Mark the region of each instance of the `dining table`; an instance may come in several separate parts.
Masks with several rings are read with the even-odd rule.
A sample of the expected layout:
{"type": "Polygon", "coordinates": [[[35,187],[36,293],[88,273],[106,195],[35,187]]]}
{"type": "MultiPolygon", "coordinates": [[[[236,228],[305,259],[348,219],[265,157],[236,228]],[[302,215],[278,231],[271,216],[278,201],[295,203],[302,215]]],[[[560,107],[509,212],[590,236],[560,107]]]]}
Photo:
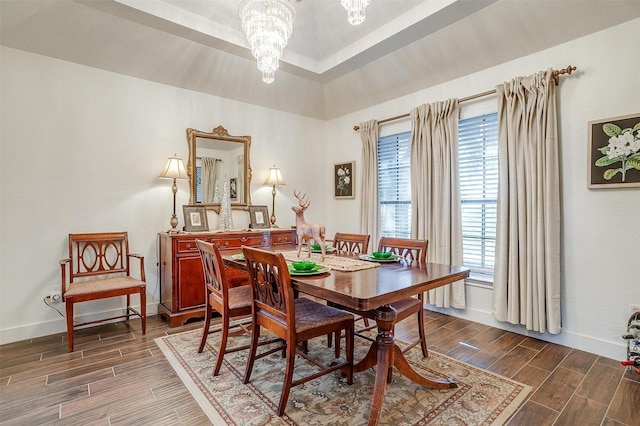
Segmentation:
{"type": "MultiPolygon", "coordinates": [[[[434,263],[420,263],[398,259],[394,261],[376,262],[375,267],[350,271],[332,269],[316,274],[291,275],[292,286],[296,291],[359,311],[373,311],[377,329],[377,335],[364,358],[354,365],[354,372],[360,372],[375,367],[376,372],[368,425],[377,425],[381,413],[390,367],[395,367],[403,375],[414,382],[427,388],[442,389],[458,387],[453,379],[426,376],[416,371],[406,359],[401,348],[395,341],[393,332],[397,314],[391,303],[468,278],[470,270],[464,267],[434,263]]],[[[228,267],[246,269],[246,264],[239,255],[240,251],[228,251],[223,254],[223,260],[228,267]]],[[[367,255],[360,256],[331,254],[356,259],[367,259],[367,255]]],[[[305,260],[304,253],[300,260],[305,260]]]]}

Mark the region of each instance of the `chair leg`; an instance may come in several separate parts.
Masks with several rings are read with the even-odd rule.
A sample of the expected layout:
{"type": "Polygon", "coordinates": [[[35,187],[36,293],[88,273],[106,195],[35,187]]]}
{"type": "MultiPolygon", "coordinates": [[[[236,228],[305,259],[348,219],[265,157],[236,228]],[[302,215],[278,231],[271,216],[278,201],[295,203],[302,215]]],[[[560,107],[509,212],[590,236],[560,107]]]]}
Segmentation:
{"type": "Polygon", "coordinates": [[[289,396],[293,377],[294,367],[296,352],[296,345],[288,344],[287,347],[286,365],[285,370],[285,376],[280,401],[277,410],[277,415],[281,417],[284,413],[289,396]]]}
{"type": "Polygon", "coordinates": [[[252,327],[251,340],[245,373],[243,383],[246,384],[249,382],[251,374],[255,359],[256,352],[258,344],[258,338],[260,334],[260,326],[254,321],[252,323],[252,327]]]}
{"type": "Polygon", "coordinates": [[[335,335],[335,347],[334,352],[335,358],[339,358],[340,356],[341,345],[340,341],[341,341],[342,331],[338,331],[332,334],[335,335]]]}
{"type": "Polygon", "coordinates": [[[74,352],[74,343],[73,339],[74,335],[73,318],[73,301],[66,299],[66,316],[67,328],[68,344],[68,348],[69,352],[74,352]]]}
{"type": "Polygon", "coordinates": [[[213,376],[218,376],[226,350],[227,340],[229,332],[229,322],[230,320],[228,315],[223,315],[221,326],[222,326],[221,333],[221,339],[217,357],[216,364],[213,370],[213,376]]]}
{"type": "Polygon", "coordinates": [[[332,347],[333,335],[335,333],[330,333],[328,334],[327,335],[327,347],[330,348],[332,347]]]}
{"type": "Polygon", "coordinates": [[[145,335],[146,333],[146,287],[143,287],[140,292],[140,305],[141,303],[140,310],[141,316],[142,334],[145,335]]]}
{"type": "Polygon", "coordinates": [[[419,335],[421,340],[421,344],[422,352],[424,357],[428,357],[428,352],[425,334],[424,319],[424,308],[422,308],[418,313],[418,327],[419,335]]]}
{"type": "Polygon", "coordinates": [[[130,308],[131,304],[130,298],[130,294],[127,294],[126,297],[126,315],[127,313],[126,320],[128,321],[130,320],[130,316],[131,312],[130,308]]]}
{"type": "Polygon", "coordinates": [[[208,336],[209,334],[210,323],[212,314],[211,309],[211,308],[208,304],[208,299],[207,301],[207,306],[205,310],[205,316],[202,335],[199,347],[197,352],[202,354],[208,336]]]}

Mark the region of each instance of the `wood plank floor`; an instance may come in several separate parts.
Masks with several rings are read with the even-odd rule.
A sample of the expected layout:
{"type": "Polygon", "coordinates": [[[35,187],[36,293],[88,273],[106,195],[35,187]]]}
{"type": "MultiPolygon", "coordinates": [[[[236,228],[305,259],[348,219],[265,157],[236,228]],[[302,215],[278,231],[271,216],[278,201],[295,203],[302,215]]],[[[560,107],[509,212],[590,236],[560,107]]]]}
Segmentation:
{"type": "MultiPolygon", "coordinates": [[[[141,336],[139,321],[104,325],[79,331],[76,336],[76,352],[68,354],[65,333],[0,346],[0,423],[20,425],[57,424],[66,425],[206,425],[210,423],[155,344],[155,337],[201,328],[201,321],[171,329],[159,317],[148,317],[147,335],[141,336]]],[[[640,376],[623,368],[617,360],[609,359],[449,316],[426,311],[429,348],[530,385],[534,388],[529,398],[509,421],[508,425],[578,425],[631,426],[640,424],[640,376]]],[[[412,338],[416,329],[415,323],[405,319],[397,328],[398,337],[412,338]]]]}

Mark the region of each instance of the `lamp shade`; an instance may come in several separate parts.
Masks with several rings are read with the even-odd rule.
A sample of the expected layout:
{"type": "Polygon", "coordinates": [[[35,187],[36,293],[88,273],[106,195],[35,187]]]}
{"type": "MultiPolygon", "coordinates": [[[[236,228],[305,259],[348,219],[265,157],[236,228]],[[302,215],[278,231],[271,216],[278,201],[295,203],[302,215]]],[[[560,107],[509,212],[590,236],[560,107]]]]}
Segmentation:
{"type": "Polygon", "coordinates": [[[168,158],[166,165],[159,177],[162,178],[188,179],[188,177],[184,167],[182,159],[174,156],[168,158]]]}
{"type": "Polygon", "coordinates": [[[278,169],[275,165],[269,169],[269,172],[264,182],[264,185],[286,185],[282,176],[279,167],[278,169]]]}

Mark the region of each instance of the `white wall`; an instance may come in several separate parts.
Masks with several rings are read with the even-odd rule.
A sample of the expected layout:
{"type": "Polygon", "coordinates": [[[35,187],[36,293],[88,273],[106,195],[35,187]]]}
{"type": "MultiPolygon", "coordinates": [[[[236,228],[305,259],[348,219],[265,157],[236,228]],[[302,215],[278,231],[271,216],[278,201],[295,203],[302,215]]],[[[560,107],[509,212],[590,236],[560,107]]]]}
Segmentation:
{"type": "MultiPolygon", "coordinates": [[[[326,207],[318,200],[327,190],[324,182],[308,171],[326,164],[321,147],[325,142],[324,122],[260,107],[154,83],[4,47],[1,51],[1,117],[0,336],[0,344],[66,330],[64,319],[42,301],[51,288],[60,288],[59,260],[67,256],[67,234],[76,232],[129,231],[131,252],[144,254],[148,285],[148,313],[155,313],[158,301],[156,234],[168,230],[172,204],[171,181],[157,178],[168,157],[176,154],[187,161],[188,149],[185,130],[189,127],[209,131],[221,124],[230,134],[251,135],[252,197],[253,204],[267,204],[271,212],[271,188],[262,185],[269,167],[276,162],[289,186],[279,187],[276,202],[277,223],[283,228],[294,224],[293,187],[306,191],[312,201],[308,217],[323,218],[326,207]]],[[[121,307],[121,303],[102,301],[77,305],[77,315],[87,316],[121,307]]],[[[181,228],[184,224],[180,207],[190,199],[187,181],[179,181],[177,208],[181,228]]]]}
{"type": "MultiPolygon", "coordinates": [[[[562,202],[562,290],[563,332],[556,336],[534,333],[529,335],[617,359],[626,358],[626,348],[620,336],[626,329],[630,303],[640,304],[640,259],[638,245],[640,238],[640,188],[587,190],[587,121],[635,113],[640,114],[640,57],[634,54],[640,20],[636,19],[610,29],[422,91],[333,120],[327,125],[328,163],[350,159],[361,162],[359,134],[351,130],[354,124],[375,118],[380,119],[405,113],[415,106],[454,97],[463,97],[488,90],[500,83],[519,75],[528,75],[547,68],[563,68],[570,64],[578,67],[577,73],[562,78],[557,93],[561,148],[562,202]]],[[[490,289],[467,286],[467,310],[448,310],[450,314],[524,333],[524,328],[495,321],[491,316],[492,293],[490,289]]],[[[336,200],[327,197],[327,228],[358,232],[358,222],[354,210],[359,211],[359,201],[336,200]]],[[[381,134],[389,134],[410,130],[410,122],[406,119],[381,126],[381,134]]],[[[470,116],[484,108],[490,99],[496,105],[495,96],[478,101],[463,104],[463,114],[470,116]]]]}

